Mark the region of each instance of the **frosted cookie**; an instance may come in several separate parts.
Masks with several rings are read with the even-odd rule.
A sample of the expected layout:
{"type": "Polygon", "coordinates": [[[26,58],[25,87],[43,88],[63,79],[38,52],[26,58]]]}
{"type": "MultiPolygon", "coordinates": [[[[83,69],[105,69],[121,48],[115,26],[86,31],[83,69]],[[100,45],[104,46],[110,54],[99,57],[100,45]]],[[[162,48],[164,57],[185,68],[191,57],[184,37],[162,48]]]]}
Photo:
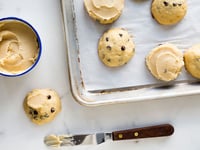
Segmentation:
{"type": "Polygon", "coordinates": [[[200,44],[196,44],[198,45],[195,45],[190,48],[184,53],[184,57],[185,67],[188,72],[194,77],[200,79],[200,44]]]}
{"type": "Polygon", "coordinates": [[[171,81],[176,79],[180,73],[184,64],[183,59],[183,55],[181,51],[175,46],[171,44],[163,44],[153,49],[146,57],[146,64],[152,75],[157,79],[164,81],[171,81]]]}
{"type": "Polygon", "coordinates": [[[186,0],[153,0],[151,7],[151,11],[152,15],[158,23],[165,25],[171,25],[175,24],[179,22],[183,19],[186,14],[187,10],[187,4],[186,0]]]}
{"type": "Polygon", "coordinates": [[[113,22],[119,18],[121,14],[124,7],[124,0],[84,0],[84,5],[90,17],[96,20],[102,24],[108,24],[113,22]]]}
{"type": "Polygon", "coordinates": [[[26,95],[25,99],[23,104],[25,112],[27,115],[31,120],[33,122],[39,125],[41,125],[49,122],[53,120],[57,114],[61,111],[61,101],[58,94],[53,90],[51,89],[34,89],[26,95]]]}
{"type": "Polygon", "coordinates": [[[110,67],[116,67],[121,66],[127,63],[133,56],[135,52],[135,45],[132,39],[132,37],[128,32],[128,31],[122,28],[113,28],[104,33],[100,39],[98,45],[98,54],[101,61],[106,65],[110,67]]]}

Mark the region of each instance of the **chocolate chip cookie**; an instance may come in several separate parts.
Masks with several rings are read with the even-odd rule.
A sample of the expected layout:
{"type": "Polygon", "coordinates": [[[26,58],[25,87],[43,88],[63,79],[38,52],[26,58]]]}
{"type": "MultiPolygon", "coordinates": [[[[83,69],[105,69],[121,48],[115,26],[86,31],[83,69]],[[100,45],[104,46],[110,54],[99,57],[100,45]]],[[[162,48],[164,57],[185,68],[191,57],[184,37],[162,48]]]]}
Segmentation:
{"type": "Polygon", "coordinates": [[[200,79],[200,44],[196,44],[198,45],[195,45],[188,49],[184,54],[185,67],[188,72],[194,77],[200,79]]]}
{"type": "Polygon", "coordinates": [[[55,91],[51,89],[35,89],[31,91],[26,95],[26,96],[23,104],[26,115],[28,116],[33,123],[40,125],[47,123],[53,120],[56,116],[61,110],[61,101],[59,96],[56,91],[55,91]]]}
{"type": "Polygon", "coordinates": [[[135,45],[133,41],[132,37],[128,32],[128,31],[122,28],[112,28],[103,34],[99,41],[98,46],[98,54],[100,59],[106,66],[113,67],[118,67],[123,65],[127,63],[133,56],[135,52],[135,45]]]}
{"type": "Polygon", "coordinates": [[[155,19],[159,23],[163,25],[171,25],[175,24],[179,22],[183,19],[186,14],[187,10],[187,1],[185,0],[153,0],[151,7],[151,11],[152,15],[155,19]]]}

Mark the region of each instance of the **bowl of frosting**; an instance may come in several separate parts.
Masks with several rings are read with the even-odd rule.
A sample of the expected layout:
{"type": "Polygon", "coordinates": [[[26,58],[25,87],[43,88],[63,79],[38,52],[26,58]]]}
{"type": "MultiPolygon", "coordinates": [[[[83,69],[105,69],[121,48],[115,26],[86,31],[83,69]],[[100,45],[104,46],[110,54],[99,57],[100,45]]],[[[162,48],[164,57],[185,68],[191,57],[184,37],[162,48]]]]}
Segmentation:
{"type": "Polygon", "coordinates": [[[1,18],[0,21],[0,75],[10,77],[14,77],[23,75],[29,72],[36,66],[40,59],[42,48],[41,40],[39,35],[38,33],[32,25],[26,21],[22,19],[14,17],[9,17],[5,18],[1,18]]]}

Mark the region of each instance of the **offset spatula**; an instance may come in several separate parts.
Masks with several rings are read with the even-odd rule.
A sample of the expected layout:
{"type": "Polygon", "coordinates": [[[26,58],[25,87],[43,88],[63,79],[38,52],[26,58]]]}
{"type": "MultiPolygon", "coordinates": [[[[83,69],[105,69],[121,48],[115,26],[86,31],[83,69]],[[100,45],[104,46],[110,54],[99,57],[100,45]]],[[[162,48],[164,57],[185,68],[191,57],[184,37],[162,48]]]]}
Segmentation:
{"type": "Polygon", "coordinates": [[[46,145],[55,147],[62,146],[72,146],[79,145],[100,144],[106,141],[106,140],[110,140],[110,139],[114,141],[125,140],[135,139],[146,138],[161,137],[165,136],[169,136],[173,134],[174,133],[174,129],[172,125],[168,124],[160,124],[162,125],[151,126],[139,128],[130,129],[126,130],[116,131],[109,133],[98,133],[92,134],[72,135],[59,135],[61,136],[51,135],[47,136],[44,138],[44,142],[46,145]]]}

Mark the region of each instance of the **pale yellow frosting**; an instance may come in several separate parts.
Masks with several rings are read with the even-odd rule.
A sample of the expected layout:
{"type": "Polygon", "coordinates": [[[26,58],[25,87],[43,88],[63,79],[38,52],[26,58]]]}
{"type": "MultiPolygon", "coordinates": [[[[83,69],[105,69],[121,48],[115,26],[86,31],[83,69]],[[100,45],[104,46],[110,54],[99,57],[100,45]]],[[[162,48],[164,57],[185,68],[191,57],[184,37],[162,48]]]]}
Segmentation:
{"type": "Polygon", "coordinates": [[[38,44],[36,36],[30,28],[26,25],[25,24],[18,21],[12,21],[14,20],[10,21],[4,21],[0,22],[0,71],[6,73],[12,74],[16,74],[21,72],[27,69],[31,66],[32,66],[38,56],[38,44]]]}
{"type": "Polygon", "coordinates": [[[182,68],[184,64],[183,60],[183,56],[182,52],[173,45],[171,44],[163,44],[165,45],[161,45],[152,50],[146,58],[146,63],[148,68],[154,77],[155,76],[157,79],[165,81],[170,81],[176,79],[180,73],[182,68]]]}
{"type": "Polygon", "coordinates": [[[96,20],[103,24],[111,23],[116,20],[120,16],[122,11],[124,7],[124,0],[84,0],[85,7],[90,16],[96,20]]]}

